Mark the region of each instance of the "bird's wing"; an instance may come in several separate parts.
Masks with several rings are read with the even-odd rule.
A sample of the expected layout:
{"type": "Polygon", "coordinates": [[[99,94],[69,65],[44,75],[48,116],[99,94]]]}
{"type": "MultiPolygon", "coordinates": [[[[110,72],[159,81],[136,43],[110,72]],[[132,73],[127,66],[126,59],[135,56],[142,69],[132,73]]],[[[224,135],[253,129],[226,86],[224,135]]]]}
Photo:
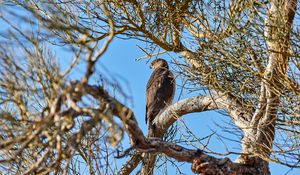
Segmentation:
{"type": "Polygon", "coordinates": [[[145,119],[147,124],[147,120],[152,121],[160,111],[164,109],[167,104],[171,103],[174,95],[175,85],[175,80],[173,75],[169,70],[165,69],[158,69],[153,72],[147,84],[146,93],[146,117],[145,119]]]}

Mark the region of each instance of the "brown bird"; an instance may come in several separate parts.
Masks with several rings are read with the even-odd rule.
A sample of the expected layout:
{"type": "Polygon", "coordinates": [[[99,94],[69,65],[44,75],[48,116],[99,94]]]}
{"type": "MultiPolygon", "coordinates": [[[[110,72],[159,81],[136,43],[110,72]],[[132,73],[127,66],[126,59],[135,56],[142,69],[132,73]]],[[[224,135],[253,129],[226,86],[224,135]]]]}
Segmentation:
{"type": "Polygon", "coordinates": [[[155,126],[152,122],[155,118],[158,115],[163,112],[163,111],[167,106],[171,104],[175,93],[175,79],[172,73],[169,69],[168,64],[165,60],[161,59],[157,59],[153,61],[152,61],[150,67],[154,70],[149,80],[148,81],[146,88],[146,113],[145,120],[147,125],[148,122],[148,134],[149,136],[153,136],[155,135],[149,133],[154,133],[155,126]]]}

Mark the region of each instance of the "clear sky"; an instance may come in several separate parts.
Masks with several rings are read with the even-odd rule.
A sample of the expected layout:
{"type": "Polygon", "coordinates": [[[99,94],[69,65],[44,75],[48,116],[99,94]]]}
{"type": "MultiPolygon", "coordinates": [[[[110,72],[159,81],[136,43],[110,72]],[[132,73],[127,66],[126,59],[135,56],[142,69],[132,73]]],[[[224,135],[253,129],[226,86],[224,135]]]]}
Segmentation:
{"type": "MultiPolygon", "coordinates": [[[[104,56],[99,61],[101,65],[104,65],[111,75],[127,81],[127,84],[131,90],[129,95],[132,95],[133,103],[133,110],[140,126],[145,134],[147,128],[144,121],[145,111],[145,89],[147,81],[152,71],[149,68],[149,62],[147,65],[147,60],[135,61],[135,59],[145,55],[137,46],[138,45],[143,46],[143,44],[134,40],[123,40],[115,39],[111,44],[104,56]]],[[[221,153],[226,150],[226,145],[219,139],[223,136],[228,138],[237,140],[238,137],[224,131],[226,126],[226,128],[233,128],[227,123],[231,121],[228,117],[215,112],[206,112],[202,113],[195,113],[184,116],[183,119],[189,128],[200,138],[202,138],[214,132],[216,132],[209,144],[209,148],[213,150],[221,153]]],[[[271,163],[270,168],[273,175],[282,175],[286,174],[291,175],[300,175],[300,170],[298,169],[292,170],[287,167],[273,163],[271,163]]],[[[239,152],[240,148],[239,144],[233,141],[227,141],[223,139],[230,151],[239,152]]],[[[191,164],[182,165],[181,171],[187,174],[191,174],[190,165],[191,164]]],[[[168,165],[168,174],[172,174],[176,171],[174,167],[168,165]]],[[[182,99],[192,96],[186,92],[184,92],[180,99],[182,99]]],[[[177,86],[175,101],[177,101],[180,88],[181,87],[177,86]]],[[[171,57],[166,55],[161,57],[169,61],[170,61],[171,57]]],[[[235,159],[237,155],[230,155],[231,160],[235,159]]],[[[183,128],[179,127],[179,132],[183,132],[183,128]]],[[[179,126],[182,126],[181,122],[177,122],[179,126]]],[[[181,83],[177,81],[177,85],[181,83]]],[[[97,67],[101,69],[101,66],[97,67]]],[[[156,172],[158,174],[162,173],[156,172]]]]}

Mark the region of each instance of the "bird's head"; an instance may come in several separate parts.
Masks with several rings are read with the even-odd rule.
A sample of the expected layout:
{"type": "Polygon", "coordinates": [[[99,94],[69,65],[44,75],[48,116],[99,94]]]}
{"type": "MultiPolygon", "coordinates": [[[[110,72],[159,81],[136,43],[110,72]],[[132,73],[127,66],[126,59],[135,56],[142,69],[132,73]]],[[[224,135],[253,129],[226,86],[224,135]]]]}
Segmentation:
{"type": "Polygon", "coordinates": [[[150,68],[155,69],[160,68],[164,68],[168,69],[168,65],[167,61],[166,61],[163,59],[159,59],[161,58],[157,59],[156,59],[151,62],[150,68]]]}

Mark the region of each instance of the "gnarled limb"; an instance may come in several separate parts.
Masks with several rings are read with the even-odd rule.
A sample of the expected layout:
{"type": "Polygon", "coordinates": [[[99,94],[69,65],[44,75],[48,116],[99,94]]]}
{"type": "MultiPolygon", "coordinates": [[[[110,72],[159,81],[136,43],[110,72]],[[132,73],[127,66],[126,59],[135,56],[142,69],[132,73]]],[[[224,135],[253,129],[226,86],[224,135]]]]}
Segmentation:
{"type": "Polygon", "coordinates": [[[235,163],[230,160],[227,158],[220,159],[203,156],[199,156],[201,157],[193,160],[191,169],[194,173],[206,175],[241,175],[260,174],[259,170],[254,167],[248,166],[243,164],[235,163]]]}

